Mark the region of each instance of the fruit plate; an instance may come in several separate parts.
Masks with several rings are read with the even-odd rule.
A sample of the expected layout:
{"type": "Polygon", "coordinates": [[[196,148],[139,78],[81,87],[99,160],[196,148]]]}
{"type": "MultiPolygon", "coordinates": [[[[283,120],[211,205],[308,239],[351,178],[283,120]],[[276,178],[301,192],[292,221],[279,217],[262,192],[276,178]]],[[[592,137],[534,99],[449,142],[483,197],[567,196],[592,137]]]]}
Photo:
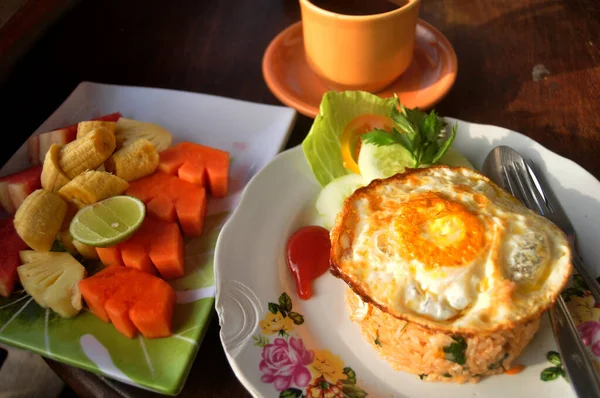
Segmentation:
{"type": "MultiPolygon", "coordinates": [[[[162,89],[108,85],[82,82],[61,105],[33,134],[40,133],[112,112],[119,112],[125,117],[159,124],[173,133],[173,143],[185,140],[204,144],[229,151],[231,156],[230,191],[228,196],[218,200],[209,197],[205,229],[203,237],[185,240],[186,276],[171,282],[178,295],[173,324],[173,337],[150,340],[142,338],[129,339],[117,332],[112,325],[103,322],[88,312],[83,312],[73,319],[62,319],[37,305],[29,295],[15,293],[8,299],[0,299],[0,342],[35,352],[43,356],[113,378],[132,385],[174,396],[183,386],[213,313],[214,299],[213,254],[218,233],[237,203],[246,184],[255,173],[269,162],[283,148],[297,115],[292,108],[259,104],[195,93],[162,89]]],[[[0,176],[24,169],[28,166],[26,143],[0,169],[0,176]]]]}
{"type": "MultiPolygon", "coordinates": [[[[392,369],[362,336],[357,325],[350,321],[344,300],[345,283],[326,272],[313,283],[314,297],[305,301],[299,298],[285,260],[287,239],[296,230],[304,225],[321,224],[315,209],[315,201],[320,188],[305,159],[302,148],[298,146],[280,154],[251,180],[236,210],[224,227],[218,239],[215,256],[216,306],[221,326],[221,339],[228,359],[237,376],[253,396],[265,397],[336,396],[345,397],[364,397],[365,393],[375,397],[499,397],[514,396],[575,397],[568,382],[557,374],[557,379],[545,382],[540,379],[542,370],[555,366],[546,360],[547,352],[557,349],[547,316],[543,316],[541,329],[514,364],[525,364],[523,372],[513,375],[502,374],[488,377],[476,384],[437,383],[421,381],[418,376],[392,369]],[[255,232],[260,223],[260,233],[255,232]]],[[[476,168],[480,168],[487,153],[497,145],[509,145],[529,157],[544,170],[547,179],[576,227],[580,240],[582,254],[591,267],[600,255],[600,248],[596,238],[600,231],[600,182],[577,164],[550,151],[524,135],[498,127],[469,123],[448,118],[449,123],[458,122],[459,127],[454,147],[466,155],[476,168]]],[[[586,291],[582,289],[570,298],[568,305],[598,366],[600,362],[600,350],[592,344],[600,340],[600,310],[586,291]]],[[[595,275],[600,271],[596,261],[595,275]]]]}

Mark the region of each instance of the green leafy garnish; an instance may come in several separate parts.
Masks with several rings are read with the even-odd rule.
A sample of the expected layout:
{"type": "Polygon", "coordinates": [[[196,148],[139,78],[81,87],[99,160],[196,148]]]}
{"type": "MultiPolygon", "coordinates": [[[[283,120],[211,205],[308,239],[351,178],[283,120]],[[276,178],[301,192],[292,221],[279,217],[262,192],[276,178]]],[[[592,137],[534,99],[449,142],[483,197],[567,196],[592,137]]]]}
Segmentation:
{"type": "Polygon", "coordinates": [[[463,365],[466,363],[466,359],[465,352],[467,348],[467,344],[465,340],[462,336],[456,335],[451,338],[455,341],[448,346],[443,348],[443,352],[445,353],[445,359],[463,365]]]}
{"type": "Polygon", "coordinates": [[[380,146],[399,144],[411,153],[414,161],[414,167],[418,167],[421,165],[429,165],[437,163],[451,146],[455,138],[458,126],[454,125],[451,133],[448,137],[444,137],[445,122],[432,110],[429,115],[417,109],[409,109],[400,104],[400,111],[397,107],[393,107],[390,117],[396,124],[391,133],[380,129],[375,130],[365,134],[361,137],[364,142],[380,146]]]}
{"type": "Polygon", "coordinates": [[[550,367],[545,369],[541,372],[540,379],[543,381],[549,381],[557,379],[561,374],[562,376],[562,368],[559,366],[553,366],[555,367],[550,367]]]}
{"type": "Polygon", "coordinates": [[[425,374],[420,374],[419,377],[421,381],[422,379],[423,381],[424,377],[428,376],[425,374]]]}
{"type": "Polygon", "coordinates": [[[319,113],[316,117],[308,134],[301,144],[308,163],[317,181],[323,186],[337,178],[352,172],[344,166],[341,150],[341,134],[349,122],[362,115],[373,115],[388,116],[397,103],[397,98],[381,98],[376,95],[363,91],[329,91],[323,95],[320,105],[319,113]]]}
{"type": "Polygon", "coordinates": [[[379,331],[377,330],[376,332],[377,334],[374,340],[374,344],[378,345],[378,346],[382,347],[382,344],[379,339],[379,331]]]}
{"type": "Polygon", "coordinates": [[[509,355],[507,351],[502,358],[498,361],[489,365],[488,368],[490,370],[494,370],[499,368],[502,367],[502,363],[509,355]]]}
{"type": "MultiPolygon", "coordinates": [[[[445,164],[450,166],[475,168],[466,158],[452,147],[457,126],[449,129],[441,118],[434,112],[425,113],[417,109],[400,108],[398,97],[385,98],[363,91],[329,91],[323,95],[317,115],[308,134],[302,143],[303,152],[313,174],[320,185],[324,187],[336,179],[356,171],[347,167],[342,151],[342,136],[346,127],[354,120],[365,115],[390,118],[391,125],[395,127],[392,133],[380,131],[376,134],[366,134],[388,148],[375,148],[384,153],[390,148],[391,153],[396,145],[403,155],[392,158],[398,171],[393,173],[402,172],[407,167],[416,167],[437,164],[445,164]],[[446,137],[442,138],[442,132],[446,137]]],[[[363,136],[351,138],[353,144],[362,142],[363,136]]],[[[385,178],[391,175],[385,175],[372,178],[385,178]]]]}
{"type": "Polygon", "coordinates": [[[554,380],[558,378],[558,376],[566,377],[566,373],[562,366],[562,360],[559,353],[555,351],[549,351],[546,355],[546,359],[555,366],[550,367],[546,368],[541,372],[540,377],[541,381],[549,381],[554,380]]]}
{"type": "Polygon", "coordinates": [[[562,365],[562,361],[558,352],[554,351],[549,351],[546,355],[547,360],[551,363],[557,366],[561,366],[562,365]]]}

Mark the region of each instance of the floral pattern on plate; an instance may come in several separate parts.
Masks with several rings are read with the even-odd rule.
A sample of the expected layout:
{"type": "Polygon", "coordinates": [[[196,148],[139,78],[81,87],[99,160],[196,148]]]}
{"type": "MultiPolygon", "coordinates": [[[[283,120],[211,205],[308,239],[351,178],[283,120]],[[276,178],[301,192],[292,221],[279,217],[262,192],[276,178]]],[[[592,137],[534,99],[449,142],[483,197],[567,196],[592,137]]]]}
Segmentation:
{"type": "Polygon", "coordinates": [[[580,275],[575,274],[573,277],[573,285],[562,292],[562,295],[583,341],[593,354],[594,364],[598,372],[600,372],[600,303],[595,302],[594,298],[580,275]]]}
{"type": "MultiPolygon", "coordinates": [[[[593,355],[593,361],[596,371],[600,373],[600,303],[596,302],[589,288],[580,275],[574,273],[572,286],[565,289],[561,294],[566,303],[570,314],[575,324],[585,346],[590,350],[593,355]]],[[[543,381],[547,381],[556,380],[559,376],[566,377],[566,373],[563,367],[560,355],[557,351],[550,351],[546,354],[546,358],[552,366],[545,368],[541,373],[539,378],[543,381]]]]}
{"type": "Polygon", "coordinates": [[[326,349],[308,349],[301,338],[294,336],[294,331],[296,327],[304,324],[304,317],[299,313],[292,311],[292,301],[288,294],[284,292],[280,295],[278,303],[268,303],[268,311],[259,323],[262,332],[253,337],[255,346],[262,348],[262,353],[259,368],[262,374],[261,381],[272,385],[282,398],[310,397],[347,398],[359,398],[366,397],[367,393],[356,385],[356,375],[352,368],[346,366],[339,356],[326,349]]]}

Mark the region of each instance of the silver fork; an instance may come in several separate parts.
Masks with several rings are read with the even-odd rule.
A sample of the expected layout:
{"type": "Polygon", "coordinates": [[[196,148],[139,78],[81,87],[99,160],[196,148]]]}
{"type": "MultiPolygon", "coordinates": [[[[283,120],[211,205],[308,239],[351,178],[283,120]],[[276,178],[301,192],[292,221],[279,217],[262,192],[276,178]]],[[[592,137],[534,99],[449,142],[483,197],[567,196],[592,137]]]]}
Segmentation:
{"type": "Polygon", "coordinates": [[[537,174],[534,170],[534,163],[530,160],[525,160],[519,153],[508,147],[502,147],[501,153],[505,155],[507,159],[504,163],[504,173],[510,188],[514,192],[517,188],[521,193],[520,201],[530,208],[551,221],[560,228],[566,234],[571,246],[572,254],[572,262],[575,269],[585,282],[596,301],[600,303],[600,285],[583,263],[576,247],[576,231],[541,173],[537,174]],[[511,181],[515,186],[511,186],[511,181]],[[508,179],[509,174],[512,178],[508,179]]]}
{"type": "MultiPolygon", "coordinates": [[[[559,293],[555,305],[549,310],[549,314],[552,327],[566,371],[574,389],[579,397],[600,397],[600,379],[589,356],[588,351],[581,338],[565,303],[561,295],[559,293]]],[[[537,208],[534,204],[536,200],[528,182],[528,177],[534,179],[526,171],[517,164],[509,162],[502,166],[507,185],[512,194],[529,208],[533,210],[537,208]]]]}

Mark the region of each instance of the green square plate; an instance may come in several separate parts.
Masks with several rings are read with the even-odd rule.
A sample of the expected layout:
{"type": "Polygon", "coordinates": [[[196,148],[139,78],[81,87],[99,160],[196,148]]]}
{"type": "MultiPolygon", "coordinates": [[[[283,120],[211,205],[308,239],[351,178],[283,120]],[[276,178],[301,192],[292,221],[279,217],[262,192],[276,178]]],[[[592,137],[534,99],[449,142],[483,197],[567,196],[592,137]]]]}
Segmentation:
{"type": "MultiPolygon", "coordinates": [[[[0,342],[35,352],[45,357],[94,372],[136,386],[170,395],[177,395],[183,386],[213,313],[214,295],[213,255],[218,233],[231,212],[237,204],[244,188],[252,176],[275,156],[284,145],[296,117],[295,111],[291,108],[259,104],[202,94],[162,89],[108,85],[82,82],[54,113],[37,129],[34,135],[91,118],[119,111],[125,117],[159,124],[174,134],[173,144],[185,140],[213,146],[230,152],[232,160],[230,174],[230,194],[224,199],[209,199],[205,230],[203,237],[185,240],[186,276],[170,283],[177,292],[177,302],[173,324],[173,337],[150,340],[140,337],[129,339],[118,332],[112,325],[103,322],[85,310],[73,319],[62,319],[51,311],[41,308],[26,293],[15,293],[8,299],[0,299],[0,342]]],[[[27,147],[25,143],[0,170],[0,176],[28,168],[27,147]]]]}

